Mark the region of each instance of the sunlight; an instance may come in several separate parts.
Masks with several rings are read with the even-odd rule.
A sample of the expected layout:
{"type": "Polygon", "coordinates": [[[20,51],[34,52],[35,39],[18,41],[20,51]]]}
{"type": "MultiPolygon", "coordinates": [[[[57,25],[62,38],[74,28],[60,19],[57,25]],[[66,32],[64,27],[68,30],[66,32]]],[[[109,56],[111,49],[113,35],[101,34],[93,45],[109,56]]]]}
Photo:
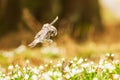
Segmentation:
{"type": "Polygon", "coordinates": [[[104,19],[105,18],[107,20],[111,22],[119,21],[120,20],[120,1],[119,0],[99,0],[100,1],[100,4],[103,10],[102,10],[102,14],[104,19]],[[116,20],[114,21],[114,20],[116,20]],[[107,18],[107,19],[106,18],[107,18]]]}

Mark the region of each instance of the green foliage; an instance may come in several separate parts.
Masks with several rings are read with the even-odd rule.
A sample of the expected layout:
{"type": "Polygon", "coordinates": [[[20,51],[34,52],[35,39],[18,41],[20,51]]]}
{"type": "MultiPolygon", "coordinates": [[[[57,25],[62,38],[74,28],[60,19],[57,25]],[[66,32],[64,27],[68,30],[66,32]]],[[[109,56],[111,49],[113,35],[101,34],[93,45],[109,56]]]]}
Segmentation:
{"type": "Polygon", "coordinates": [[[52,61],[51,61],[47,64],[42,65],[38,66],[32,66],[29,61],[30,60],[26,60],[25,65],[26,66],[21,67],[21,66],[17,64],[15,65],[10,65],[8,68],[6,73],[2,72],[0,74],[0,79],[11,80],[119,80],[120,78],[120,64],[119,60],[113,60],[109,57],[113,57],[113,54],[105,54],[108,56],[104,57],[106,58],[100,59],[98,63],[95,63],[91,61],[86,60],[88,59],[78,58],[76,57],[68,61],[63,58],[59,60],[55,63],[52,61]]]}

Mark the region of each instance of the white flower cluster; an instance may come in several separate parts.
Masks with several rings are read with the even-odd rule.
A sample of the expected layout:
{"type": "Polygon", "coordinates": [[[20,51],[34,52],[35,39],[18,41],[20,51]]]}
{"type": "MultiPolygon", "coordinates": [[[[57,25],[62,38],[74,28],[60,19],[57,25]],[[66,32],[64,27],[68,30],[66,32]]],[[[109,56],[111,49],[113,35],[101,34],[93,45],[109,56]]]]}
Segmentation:
{"type": "Polygon", "coordinates": [[[120,80],[120,64],[119,60],[115,60],[111,59],[113,56],[109,54],[109,56],[107,53],[107,58],[103,59],[100,60],[98,64],[88,60],[87,59],[79,58],[76,57],[71,60],[65,60],[65,58],[63,58],[56,63],[56,64],[52,61],[48,64],[32,67],[30,64],[29,60],[26,60],[26,66],[22,67],[16,64],[15,66],[11,65],[8,68],[8,72],[6,73],[0,72],[0,80],[120,80]]]}

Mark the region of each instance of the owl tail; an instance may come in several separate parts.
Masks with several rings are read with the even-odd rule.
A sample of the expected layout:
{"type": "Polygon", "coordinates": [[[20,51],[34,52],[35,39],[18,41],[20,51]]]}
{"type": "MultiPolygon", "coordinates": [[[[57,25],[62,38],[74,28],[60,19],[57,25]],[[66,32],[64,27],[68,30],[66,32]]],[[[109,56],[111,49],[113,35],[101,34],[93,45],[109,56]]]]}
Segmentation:
{"type": "Polygon", "coordinates": [[[35,42],[35,39],[33,42],[28,45],[28,46],[32,47],[34,47],[38,44],[35,42]]]}

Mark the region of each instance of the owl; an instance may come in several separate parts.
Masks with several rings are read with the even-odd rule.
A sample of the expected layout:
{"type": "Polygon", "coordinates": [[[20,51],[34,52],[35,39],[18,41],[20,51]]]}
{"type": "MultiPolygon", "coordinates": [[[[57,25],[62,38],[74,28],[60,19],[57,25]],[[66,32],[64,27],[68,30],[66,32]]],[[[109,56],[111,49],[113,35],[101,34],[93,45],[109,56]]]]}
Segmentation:
{"type": "Polygon", "coordinates": [[[56,22],[58,18],[57,16],[56,19],[52,21],[53,22],[49,24],[49,23],[44,24],[42,28],[36,35],[34,38],[33,42],[28,45],[28,46],[33,47],[37,45],[39,43],[44,43],[45,42],[52,43],[53,41],[53,40],[49,38],[54,37],[57,35],[57,30],[52,24],[56,22]]]}

